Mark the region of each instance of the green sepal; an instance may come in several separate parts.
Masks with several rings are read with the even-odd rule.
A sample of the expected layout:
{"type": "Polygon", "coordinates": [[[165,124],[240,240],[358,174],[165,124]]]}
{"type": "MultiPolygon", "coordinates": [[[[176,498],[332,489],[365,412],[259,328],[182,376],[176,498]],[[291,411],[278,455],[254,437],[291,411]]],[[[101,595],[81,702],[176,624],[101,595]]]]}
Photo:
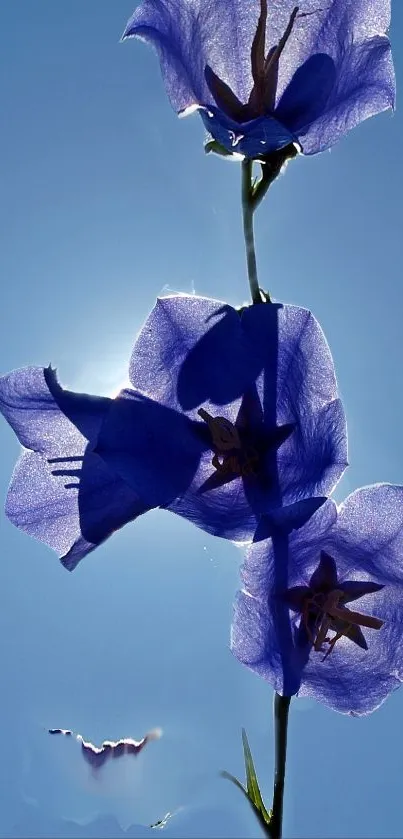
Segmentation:
{"type": "MultiPolygon", "coordinates": [[[[271,305],[272,301],[269,292],[264,291],[261,287],[259,290],[261,297],[261,302],[264,303],[270,303],[271,305]]],[[[246,304],[246,305],[236,308],[236,311],[240,317],[242,316],[243,312],[250,308],[250,307],[255,304],[246,304]]]]}
{"type": "Polygon", "coordinates": [[[272,301],[269,292],[267,292],[261,288],[259,288],[260,293],[263,299],[263,302],[267,303],[271,303],[272,301]]]}
{"type": "Polygon", "coordinates": [[[271,837],[271,832],[270,828],[272,817],[272,811],[267,810],[263,801],[258,782],[252,755],[247,738],[246,731],[242,728],[242,736],[246,776],[246,787],[233,775],[225,771],[221,773],[222,776],[233,783],[236,787],[240,789],[252,807],[266,836],[271,837]]]}
{"type": "Polygon", "coordinates": [[[230,152],[216,140],[212,138],[213,139],[207,139],[204,144],[204,150],[206,154],[213,152],[221,156],[227,157],[231,157],[232,153],[230,152]]]}

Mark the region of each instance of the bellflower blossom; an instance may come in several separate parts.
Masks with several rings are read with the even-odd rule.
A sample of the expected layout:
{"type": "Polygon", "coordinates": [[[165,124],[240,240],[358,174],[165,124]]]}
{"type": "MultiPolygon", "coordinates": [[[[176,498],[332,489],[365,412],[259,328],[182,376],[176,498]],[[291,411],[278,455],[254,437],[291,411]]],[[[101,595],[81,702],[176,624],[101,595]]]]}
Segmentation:
{"type": "MultiPolygon", "coordinates": [[[[238,541],[251,541],[261,514],[279,506],[329,494],[347,466],[345,413],[338,397],[332,356],[320,327],[310,312],[296,306],[268,304],[248,306],[240,311],[213,299],[185,295],[160,298],[140,333],[134,347],[130,365],[131,389],[125,389],[113,402],[100,428],[96,450],[111,471],[115,471],[149,507],[162,506],[188,519],[209,533],[238,541]]],[[[306,501],[310,509],[317,508],[318,500],[306,501]]]]}
{"type": "Polygon", "coordinates": [[[198,108],[209,134],[230,153],[236,152],[249,158],[259,159],[297,143],[304,154],[314,154],[329,148],[361,121],[395,105],[395,81],[390,45],[386,33],[390,24],[390,0],[303,0],[297,5],[294,0],[173,0],[142,0],[124,30],[123,38],[135,36],[153,44],[158,54],[165,86],[174,109],[182,116],[198,108]]]}
{"type": "Polygon", "coordinates": [[[0,410],[12,427],[25,450],[17,463],[8,492],[6,503],[6,514],[13,524],[57,551],[64,566],[69,570],[74,569],[80,559],[102,542],[114,531],[135,518],[147,509],[133,490],[117,476],[109,471],[102,459],[92,451],[103,418],[111,403],[111,399],[77,394],[63,390],[57,381],[55,370],[31,367],[14,371],[0,378],[0,410]]]}
{"type": "Polygon", "coordinates": [[[287,524],[286,510],[282,511],[282,523],[262,522],[261,527],[273,538],[264,539],[252,545],[246,557],[242,572],[244,587],[237,597],[235,605],[231,646],[237,658],[270,683],[279,694],[313,697],[339,712],[361,715],[374,711],[403,680],[402,610],[403,606],[403,487],[381,484],[356,490],[338,509],[333,500],[327,500],[301,528],[292,530],[287,524]]]}
{"type": "Polygon", "coordinates": [[[346,428],[343,408],[338,397],[332,358],[321,329],[309,311],[297,307],[268,304],[247,307],[239,312],[217,301],[186,295],[159,299],[135,343],[130,366],[131,387],[114,399],[77,394],[62,389],[52,369],[26,368],[0,378],[0,409],[25,449],[13,475],[6,502],[6,514],[14,524],[55,549],[68,569],[117,529],[153,507],[164,507],[185,517],[212,534],[240,541],[251,541],[261,514],[285,504],[304,502],[297,514],[308,515],[322,502],[315,497],[329,494],[346,467],[346,428]]]}

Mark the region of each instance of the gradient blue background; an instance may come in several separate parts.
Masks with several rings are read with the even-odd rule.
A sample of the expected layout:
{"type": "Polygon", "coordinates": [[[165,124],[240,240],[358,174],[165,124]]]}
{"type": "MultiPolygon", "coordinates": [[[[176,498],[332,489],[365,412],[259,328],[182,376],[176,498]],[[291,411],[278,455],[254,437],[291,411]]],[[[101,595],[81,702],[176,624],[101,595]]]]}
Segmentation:
{"type": "MultiPolygon", "coordinates": [[[[154,511],[118,533],[69,575],[46,547],[32,541],[1,517],[0,608],[1,711],[0,836],[114,836],[129,825],[146,825],[176,810],[166,830],[169,837],[257,837],[260,830],[240,793],[217,774],[224,768],[243,778],[241,726],[247,729],[263,788],[270,800],[272,777],[271,689],[234,660],[228,648],[230,619],[241,553],[231,544],[208,536],[167,512],[154,511]],[[47,727],[69,727],[95,742],[125,736],[140,737],[152,726],[161,726],[165,734],[138,757],[107,766],[95,783],[75,743],[46,735],[47,727]],[[92,822],[98,823],[69,828],[62,820],[92,822]]],[[[57,366],[62,383],[71,389],[110,395],[124,382],[133,340],[157,296],[171,290],[212,295],[239,305],[248,298],[240,215],[239,166],[202,154],[203,128],[198,116],[178,121],[165,96],[156,57],[142,43],[117,43],[133,7],[133,0],[3,1],[0,8],[1,232],[0,371],[31,364],[57,366]]],[[[329,153],[293,162],[271,191],[256,219],[260,282],[278,299],[310,307],[321,322],[332,348],[349,423],[351,466],[336,493],[339,500],[356,487],[378,481],[403,482],[402,311],[402,111],[365,122],[329,153]]],[[[286,837],[399,837],[403,836],[403,691],[395,693],[377,713],[365,719],[344,718],[306,700],[294,701],[291,713],[284,833],[286,837]]],[[[4,422],[0,428],[0,493],[3,498],[20,446],[4,422]]],[[[403,2],[394,0],[392,36],[398,80],[403,71],[403,2]]],[[[147,830],[132,827],[129,835],[146,836],[147,830]]]]}

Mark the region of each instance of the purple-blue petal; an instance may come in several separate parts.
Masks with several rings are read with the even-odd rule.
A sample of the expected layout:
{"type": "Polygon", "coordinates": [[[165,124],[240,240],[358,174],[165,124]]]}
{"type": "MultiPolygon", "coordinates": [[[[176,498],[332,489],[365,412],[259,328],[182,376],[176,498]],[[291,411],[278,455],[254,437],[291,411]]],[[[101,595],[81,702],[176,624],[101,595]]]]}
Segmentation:
{"type": "Polygon", "coordinates": [[[134,36],[142,38],[154,46],[159,56],[164,83],[173,108],[179,112],[195,104],[215,104],[205,80],[205,68],[208,64],[232,89],[239,99],[246,102],[252,85],[250,50],[259,15],[259,6],[251,7],[246,15],[243,0],[227,0],[223,2],[207,2],[203,0],[143,0],[129,21],[123,33],[123,38],[134,36]]]}
{"type": "Polygon", "coordinates": [[[198,419],[195,409],[201,405],[212,404],[221,405],[239,399],[257,375],[259,362],[254,359],[249,340],[245,340],[239,315],[233,307],[219,301],[190,295],[180,295],[159,299],[146,321],[135,343],[130,363],[130,379],[134,387],[169,408],[186,411],[198,419]]]}
{"type": "Polygon", "coordinates": [[[337,75],[337,80],[322,115],[311,122],[307,121],[297,129],[292,122],[287,124],[296,131],[304,154],[314,154],[328,149],[350,130],[366,119],[387,109],[395,107],[395,77],[390,46],[387,37],[378,36],[368,43],[351,45],[344,56],[337,75]]]}
{"type": "Polygon", "coordinates": [[[251,541],[262,514],[312,497],[328,495],[346,467],[346,429],[344,413],[338,395],[332,358],[322,331],[309,311],[296,307],[268,304],[248,307],[240,312],[219,301],[185,295],[159,299],[136,340],[130,366],[130,379],[137,389],[123,391],[108,411],[97,441],[96,451],[114,473],[118,475],[150,506],[164,506],[213,534],[238,541],[251,541]],[[245,446],[262,446],[258,456],[260,475],[242,478],[236,473],[228,480],[217,473],[213,460],[215,450],[209,429],[198,413],[201,406],[213,417],[222,416],[231,423],[244,422],[245,446]]]}
{"type": "Polygon", "coordinates": [[[287,536],[278,536],[252,545],[247,554],[242,573],[244,588],[238,595],[235,604],[231,643],[234,654],[245,664],[268,681],[280,693],[294,692],[317,699],[337,711],[358,715],[369,713],[379,706],[403,680],[403,651],[401,614],[403,603],[403,487],[378,485],[359,490],[348,498],[337,515],[334,503],[327,501],[303,527],[287,536]],[[302,616],[287,605],[286,590],[306,589],[318,573],[323,552],[334,560],[340,586],[355,597],[353,610],[380,618],[384,623],[380,629],[362,629],[368,650],[345,637],[340,639],[324,661],[322,654],[314,652],[308,643],[301,644],[298,626],[302,616]],[[363,594],[356,598],[360,586],[363,594]]]}
{"type": "Polygon", "coordinates": [[[171,512],[182,516],[197,526],[209,533],[238,542],[246,542],[251,540],[259,519],[259,515],[250,504],[247,498],[240,478],[236,478],[223,486],[203,492],[202,487],[211,477],[214,471],[212,464],[212,452],[203,455],[196,475],[188,490],[167,506],[171,512]]]}
{"type": "MultiPolygon", "coordinates": [[[[360,44],[368,41],[380,34],[385,34],[390,26],[391,0],[325,0],[319,4],[314,0],[306,0],[300,7],[300,13],[295,22],[293,31],[279,64],[278,96],[277,105],[298,70],[313,56],[320,54],[329,56],[337,67],[341,66],[341,58],[350,44],[360,44]]],[[[281,6],[269,4],[268,13],[269,46],[277,42],[283,33],[295,5],[294,0],[283,0],[281,6]]]]}
{"type": "Polygon", "coordinates": [[[63,565],[70,571],[74,569],[80,560],[108,538],[113,532],[149,509],[123,481],[111,474],[99,457],[91,454],[72,460],[68,456],[57,464],[50,462],[46,456],[30,451],[21,456],[14,471],[8,492],[5,510],[7,516],[14,525],[29,535],[41,541],[58,553],[63,565]]]}
{"type": "Polygon", "coordinates": [[[68,444],[65,434],[71,435],[73,448],[76,444],[76,429],[86,441],[95,439],[104,415],[112,402],[108,398],[77,394],[63,390],[57,381],[56,372],[50,368],[29,367],[16,370],[0,378],[0,411],[11,426],[24,447],[43,453],[51,452],[55,455],[59,449],[64,452],[68,444]],[[70,419],[70,423],[66,423],[66,417],[70,419]]]}
{"type": "Polygon", "coordinates": [[[269,513],[265,513],[261,518],[252,542],[258,542],[272,537],[275,533],[280,532],[287,534],[306,525],[314,514],[328,499],[325,497],[316,496],[298,501],[290,505],[275,508],[269,513]]]}
{"type": "Polygon", "coordinates": [[[307,19],[310,35],[310,48],[294,67],[292,75],[283,86],[282,95],[277,104],[276,115],[289,129],[297,134],[304,154],[314,154],[331,147],[346,133],[368,117],[394,106],[395,100],[395,78],[389,40],[385,35],[390,24],[390,0],[329,0],[314,23],[314,15],[307,19]]]}
{"type": "Polygon", "coordinates": [[[90,450],[96,441],[99,429],[112,400],[64,391],[57,382],[54,370],[38,368],[25,368],[0,378],[0,409],[26,449],[17,463],[9,488],[6,503],[6,513],[11,522],[30,535],[44,542],[61,556],[63,564],[71,571],[79,560],[107,538],[115,530],[145,511],[145,504],[125,483],[108,471],[104,462],[90,450]]]}
{"type": "Polygon", "coordinates": [[[284,125],[279,118],[269,115],[260,117],[244,123],[237,123],[217,107],[210,106],[206,108],[200,108],[200,113],[207,131],[229,152],[238,154],[250,158],[257,158],[281,149],[293,143],[299,143],[297,134],[284,125]]]}
{"type": "MultiPolygon", "coordinates": [[[[401,579],[401,564],[403,560],[403,487],[387,484],[377,484],[356,490],[348,496],[340,508],[338,518],[338,531],[342,540],[354,546],[354,550],[364,556],[369,571],[376,573],[378,565],[378,556],[382,563],[382,573],[392,584],[401,579]]],[[[352,564],[345,571],[346,576],[351,572],[352,564]]]]}
{"type": "Polygon", "coordinates": [[[281,503],[287,505],[312,495],[329,495],[347,466],[347,432],[344,411],[338,395],[334,365],[330,350],[320,325],[308,310],[294,306],[251,306],[242,313],[242,324],[245,334],[253,344],[255,354],[259,357],[263,372],[256,384],[263,407],[265,427],[290,423],[295,425],[294,431],[277,451],[278,488],[281,494],[281,503]]]}
{"type": "Polygon", "coordinates": [[[187,490],[198,468],[201,456],[206,447],[193,422],[184,414],[166,407],[138,392],[126,389],[115,399],[111,409],[106,416],[99,435],[96,451],[102,458],[112,472],[118,475],[151,507],[166,505],[187,490]]]}
{"type": "MultiPolygon", "coordinates": [[[[337,395],[337,387],[332,358],[321,328],[309,311],[292,306],[270,305],[248,307],[242,314],[241,321],[244,340],[250,347],[251,369],[261,371],[256,377],[256,390],[263,409],[264,425],[269,433],[275,426],[291,423],[296,428],[277,450],[269,449],[262,467],[268,481],[259,481],[236,478],[229,483],[204,491],[214,473],[211,450],[205,452],[189,489],[169,505],[170,510],[187,518],[195,524],[213,534],[238,541],[247,541],[252,538],[262,514],[313,496],[322,496],[331,492],[347,465],[347,435],[344,411],[337,395]]],[[[233,403],[221,412],[232,422],[237,418],[233,403]]]]}
{"type": "MultiPolygon", "coordinates": [[[[151,43],[157,51],[167,92],[173,106],[180,113],[201,106],[201,115],[210,134],[231,153],[235,151],[252,158],[275,151],[298,140],[305,154],[313,154],[330,147],[344,134],[363,120],[394,105],[395,97],[395,79],[389,41],[386,35],[390,22],[390,0],[323,0],[318,8],[317,0],[305,0],[294,22],[292,31],[279,60],[276,98],[274,112],[242,124],[234,122],[220,108],[206,82],[206,66],[231,89],[241,104],[247,104],[252,88],[251,49],[261,6],[257,1],[246,9],[242,0],[213,1],[201,0],[143,0],[127,25],[123,37],[138,37],[151,43]]],[[[295,5],[295,0],[283,0],[281,4],[269,4],[266,32],[266,53],[278,44],[285,32],[295,5]]]]}
{"type": "Polygon", "coordinates": [[[290,399],[304,405],[306,399],[315,411],[321,409],[324,405],[338,397],[336,378],[332,356],[324,334],[318,322],[308,309],[291,305],[272,304],[246,307],[242,314],[242,328],[254,352],[260,359],[261,369],[265,370],[266,381],[260,378],[258,386],[261,397],[271,399],[271,392],[275,384],[277,391],[277,422],[282,423],[288,421],[290,399]]]}
{"type": "MultiPolygon", "coordinates": [[[[303,585],[309,587],[311,576],[318,564],[319,557],[311,556],[309,566],[305,568],[306,557],[311,553],[315,552],[319,534],[327,535],[333,531],[337,520],[337,508],[334,500],[328,499],[312,514],[305,525],[291,532],[284,531],[280,523],[279,530],[287,535],[287,543],[288,549],[292,554],[292,563],[301,563],[303,578],[297,583],[290,582],[290,586],[295,585],[303,585]]],[[[248,550],[242,569],[241,575],[244,587],[257,599],[267,599],[267,593],[271,588],[274,569],[273,554],[273,538],[254,542],[248,550]]],[[[275,534],[271,528],[271,537],[275,534]]],[[[286,515],[286,507],[283,511],[286,515]]]]}
{"type": "Polygon", "coordinates": [[[307,127],[322,116],[326,109],[332,92],[337,80],[337,72],[333,59],[325,53],[316,53],[308,58],[296,71],[289,84],[286,88],[275,110],[277,120],[285,122],[290,131],[291,129],[296,136],[305,132],[307,127]]]}

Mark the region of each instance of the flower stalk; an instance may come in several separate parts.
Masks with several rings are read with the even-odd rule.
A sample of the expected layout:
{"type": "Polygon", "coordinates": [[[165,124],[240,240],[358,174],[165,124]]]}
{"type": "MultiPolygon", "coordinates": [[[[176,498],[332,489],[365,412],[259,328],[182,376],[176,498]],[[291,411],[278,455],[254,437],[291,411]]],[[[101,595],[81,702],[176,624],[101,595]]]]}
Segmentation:
{"type": "Polygon", "coordinates": [[[287,746],[288,720],[291,697],[281,696],[276,693],[274,697],[274,717],[275,739],[275,758],[274,781],[273,800],[270,824],[269,827],[271,839],[281,839],[282,833],[283,809],[283,804],[285,781],[287,746]]]}
{"type": "Polygon", "coordinates": [[[285,148],[271,155],[265,160],[259,161],[262,169],[261,178],[254,180],[253,175],[253,160],[245,158],[241,164],[242,172],[242,206],[244,235],[246,251],[248,275],[250,290],[253,303],[272,302],[268,292],[262,293],[258,281],[253,222],[254,213],[264,198],[270,186],[280,173],[286,163],[298,154],[298,149],[293,143],[285,148]]]}
{"type": "Polygon", "coordinates": [[[248,276],[251,295],[253,304],[261,303],[262,299],[259,288],[257,273],[257,268],[254,238],[253,217],[255,208],[253,201],[253,186],[252,182],[253,172],[253,160],[245,159],[242,163],[242,200],[243,224],[247,263],[248,276]]]}
{"type": "Polygon", "coordinates": [[[260,789],[252,755],[245,729],[242,734],[246,779],[245,786],[233,775],[225,771],[221,775],[232,782],[245,796],[252,808],[265,836],[269,839],[282,839],[283,803],[285,780],[288,720],[289,708],[291,700],[291,696],[283,697],[276,693],[274,699],[275,756],[273,801],[271,811],[266,808],[260,789]]]}

